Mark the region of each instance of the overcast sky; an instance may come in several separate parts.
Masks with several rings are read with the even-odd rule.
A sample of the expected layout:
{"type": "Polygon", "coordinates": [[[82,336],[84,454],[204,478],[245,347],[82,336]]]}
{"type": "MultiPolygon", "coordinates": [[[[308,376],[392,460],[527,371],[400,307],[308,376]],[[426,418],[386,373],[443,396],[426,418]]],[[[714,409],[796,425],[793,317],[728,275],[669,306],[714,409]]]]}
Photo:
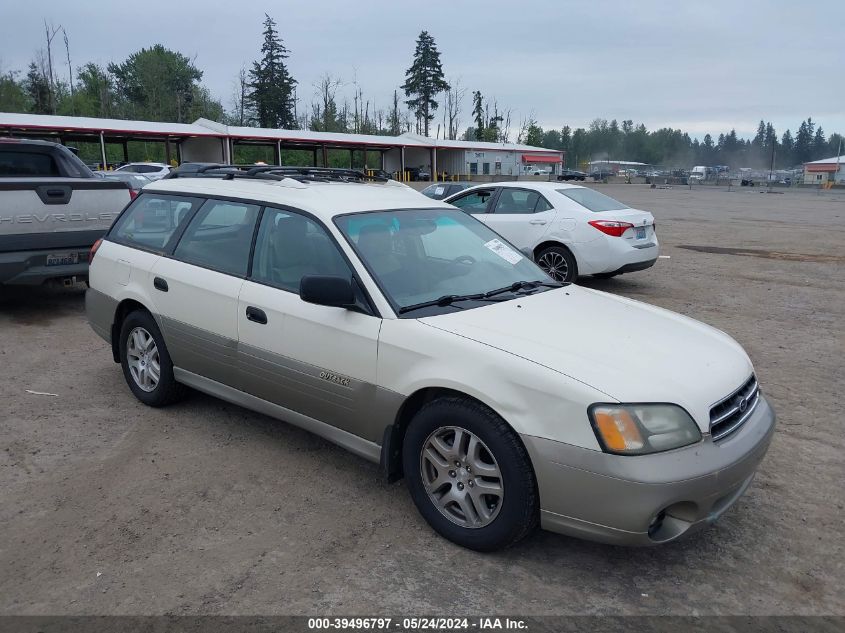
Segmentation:
{"type": "MultiPolygon", "coordinates": [[[[264,11],[274,17],[290,54],[289,69],[299,83],[299,100],[309,103],[320,75],[329,72],[350,84],[356,77],[367,97],[386,110],[394,89],[403,82],[418,33],[425,28],[435,37],[448,79],[468,88],[461,118],[462,128],[470,123],[470,92],[476,89],[514,111],[513,124],[532,114],[544,127],[585,126],[594,118],[642,121],[651,129],[666,126],[680,128],[698,137],[735,128],[742,135],[753,135],[760,119],[772,120],[779,134],[811,115],[827,132],[845,133],[845,0],[782,1],[776,0],[620,1],[613,0],[476,2],[467,0],[339,1],[143,0],[139,2],[87,0],[0,0],[0,70],[24,69],[44,42],[43,18],[68,31],[73,63],[122,61],[129,53],[157,42],[193,57],[211,91],[228,109],[238,69],[258,57],[264,11]]],[[[66,76],[68,66],[62,61],[57,69],[66,76]]]]}

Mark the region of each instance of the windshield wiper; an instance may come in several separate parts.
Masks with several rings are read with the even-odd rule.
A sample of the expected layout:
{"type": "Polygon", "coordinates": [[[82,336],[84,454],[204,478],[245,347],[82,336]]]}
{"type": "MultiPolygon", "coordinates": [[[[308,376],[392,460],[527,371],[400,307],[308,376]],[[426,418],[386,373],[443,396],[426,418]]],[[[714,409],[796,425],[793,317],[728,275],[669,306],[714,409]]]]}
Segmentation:
{"type": "Polygon", "coordinates": [[[532,281],[518,281],[508,286],[486,292],[482,296],[486,298],[509,292],[515,293],[521,290],[528,289],[535,289],[539,287],[558,288],[563,287],[564,284],[554,282],[532,281]]]}
{"type": "Polygon", "coordinates": [[[463,301],[470,301],[477,300],[482,301],[487,300],[491,300],[486,293],[480,293],[476,294],[456,295],[445,295],[433,300],[405,306],[398,309],[398,314],[403,314],[411,311],[428,307],[443,307],[451,305],[456,302],[463,301]]]}

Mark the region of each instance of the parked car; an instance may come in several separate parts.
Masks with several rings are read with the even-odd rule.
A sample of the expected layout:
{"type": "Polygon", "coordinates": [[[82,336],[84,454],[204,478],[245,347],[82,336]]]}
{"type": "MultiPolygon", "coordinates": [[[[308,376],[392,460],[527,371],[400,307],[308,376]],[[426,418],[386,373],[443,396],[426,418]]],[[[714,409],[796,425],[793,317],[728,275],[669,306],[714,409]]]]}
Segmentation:
{"type": "Polygon", "coordinates": [[[141,174],[152,180],[157,180],[163,178],[169,174],[172,168],[168,165],[163,163],[143,162],[134,162],[121,166],[114,171],[119,172],[124,172],[141,174]]]}
{"type": "Polygon", "coordinates": [[[130,190],[130,195],[134,198],[143,187],[153,181],[151,179],[141,174],[116,171],[95,171],[95,175],[105,179],[118,181],[126,183],[130,190]]]}
{"type": "Polygon", "coordinates": [[[588,175],[586,173],[581,171],[570,169],[564,169],[561,173],[557,175],[557,180],[560,181],[573,181],[571,180],[584,181],[588,175]]]}
{"type": "Polygon", "coordinates": [[[546,176],[550,174],[549,170],[545,168],[533,168],[528,170],[529,175],[536,176],[546,176]]]}
{"type": "Polygon", "coordinates": [[[669,542],[710,524],[731,507],[749,485],[772,437],[776,417],[759,389],[749,357],[728,335],[672,312],[574,285],[556,283],[498,234],[473,217],[394,182],[373,185],[287,171],[274,182],[224,173],[225,179],[183,177],[148,184],[92,250],[91,283],[85,303],[92,328],[108,342],[132,393],[145,405],[162,406],[177,400],[185,385],[310,430],[380,465],[388,481],[404,476],[417,509],[437,532],[461,546],[487,551],[513,544],[536,527],[617,544],[645,545],[669,542]]]}
{"type": "Polygon", "coordinates": [[[469,182],[439,182],[431,185],[422,190],[421,193],[428,197],[436,200],[440,200],[472,186],[475,183],[469,182]]]}
{"type": "Polygon", "coordinates": [[[594,181],[603,180],[610,177],[615,176],[614,172],[607,170],[595,170],[591,172],[590,171],[589,175],[594,181]]]}
{"type": "Polygon", "coordinates": [[[657,261],[659,249],[653,217],[649,212],[636,210],[599,192],[583,186],[552,182],[503,182],[490,185],[479,185],[444,200],[474,216],[502,235],[533,260],[556,281],[575,281],[579,275],[593,275],[606,278],[651,267],[657,261]]]}
{"type": "Polygon", "coordinates": [[[405,169],[409,173],[409,177],[411,181],[426,181],[431,180],[431,174],[429,169],[424,167],[410,167],[405,169]]]}
{"type": "Polygon", "coordinates": [[[62,145],[44,141],[0,138],[0,284],[17,284],[36,285],[54,279],[70,282],[85,279],[88,267],[87,255],[92,244],[104,234],[113,220],[131,199],[126,183],[104,180],[95,176],[77,156],[62,145]]]}

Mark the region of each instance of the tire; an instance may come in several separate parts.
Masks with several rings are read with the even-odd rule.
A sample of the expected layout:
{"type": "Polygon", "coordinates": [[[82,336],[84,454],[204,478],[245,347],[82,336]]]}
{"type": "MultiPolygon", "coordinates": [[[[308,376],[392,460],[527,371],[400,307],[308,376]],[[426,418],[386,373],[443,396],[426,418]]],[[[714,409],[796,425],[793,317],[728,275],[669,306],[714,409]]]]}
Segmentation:
{"type": "Polygon", "coordinates": [[[173,365],[159,328],[150,313],[142,310],[137,310],[128,314],[121,325],[118,342],[121,367],[127,384],[137,399],[148,406],[161,407],[176,401],[184,395],[185,388],[176,381],[173,374],[173,365]],[[154,367],[158,364],[157,379],[154,367]]]}
{"type": "Polygon", "coordinates": [[[422,516],[437,533],[458,545],[477,551],[487,552],[509,547],[528,535],[539,523],[539,497],[535,478],[528,454],[518,436],[498,415],[479,403],[464,397],[446,397],[428,402],[412,419],[403,441],[403,470],[412,498],[422,516]],[[493,494],[479,493],[486,488],[493,494]]]}
{"type": "Polygon", "coordinates": [[[538,253],[535,261],[544,271],[556,281],[561,282],[574,282],[577,278],[577,264],[573,255],[568,249],[562,246],[552,246],[544,249],[538,253]]]}

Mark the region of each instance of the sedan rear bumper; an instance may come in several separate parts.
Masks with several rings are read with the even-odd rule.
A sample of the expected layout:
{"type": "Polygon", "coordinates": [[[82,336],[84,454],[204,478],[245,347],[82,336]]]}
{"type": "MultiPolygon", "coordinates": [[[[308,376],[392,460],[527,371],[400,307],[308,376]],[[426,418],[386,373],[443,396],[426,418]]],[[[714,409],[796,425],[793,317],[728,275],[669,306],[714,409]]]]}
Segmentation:
{"type": "Polygon", "coordinates": [[[529,436],[522,436],[533,463],[540,491],[542,527],[552,531],[598,541],[622,545],[653,545],[674,540],[712,523],[731,507],[749,486],[773,436],[776,415],[763,397],[750,419],[730,437],[715,444],[708,434],[703,441],[686,448],[645,456],[619,456],[529,436]]]}

